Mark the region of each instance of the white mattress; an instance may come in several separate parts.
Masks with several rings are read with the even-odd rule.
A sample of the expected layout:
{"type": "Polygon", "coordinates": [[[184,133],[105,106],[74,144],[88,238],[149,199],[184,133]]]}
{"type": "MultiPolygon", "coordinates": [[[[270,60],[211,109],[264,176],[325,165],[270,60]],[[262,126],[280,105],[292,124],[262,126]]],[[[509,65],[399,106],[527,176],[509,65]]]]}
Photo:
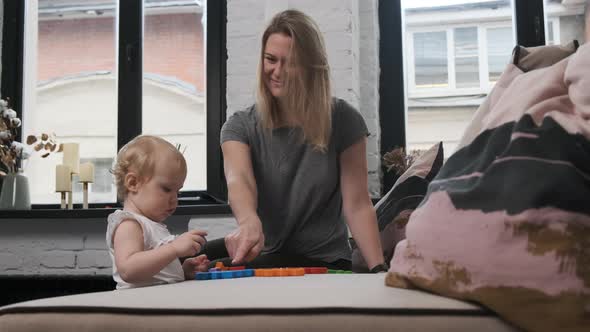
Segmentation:
{"type": "Polygon", "coordinates": [[[0,331],[3,326],[25,331],[57,331],[61,330],[100,331],[121,328],[138,330],[151,330],[167,321],[171,326],[165,326],[167,330],[180,331],[198,323],[197,329],[248,330],[271,330],[287,328],[291,330],[317,330],[336,329],[340,331],[355,330],[363,326],[372,326],[371,331],[383,330],[388,331],[469,331],[517,331],[490,312],[472,304],[417,291],[387,287],[384,283],[385,274],[327,274],[298,277],[247,278],[222,280],[190,281],[174,284],[126,290],[93,293],[36,300],[11,305],[0,308],[0,331]]]}

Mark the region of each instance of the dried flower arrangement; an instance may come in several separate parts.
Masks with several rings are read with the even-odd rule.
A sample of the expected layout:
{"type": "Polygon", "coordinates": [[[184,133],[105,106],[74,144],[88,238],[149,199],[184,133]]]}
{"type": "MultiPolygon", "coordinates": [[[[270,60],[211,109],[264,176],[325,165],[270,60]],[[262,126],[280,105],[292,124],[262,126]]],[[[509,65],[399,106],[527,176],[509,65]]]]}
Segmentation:
{"type": "Polygon", "coordinates": [[[413,163],[424,151],[422,150],[411,150],[408,155],[403,147],[398,147],[384,154],[383,159],[383,163],[389,173],[392,169],[397,175],[403,174],[413,163]]]}
{"type": "Polygon", "coordinates": [[[28,145],[34,145],[33,150],[42,153],[41,157],[45,158],[54,152],[62,152],[62,145],[57,143],[55,134],[48,135],[44,133],[38,136],[33,135],[29,135],[26,140],[27,145],[20,142],[16,141],[17,131],[21,126],[21,121],[14,110],[10,108],[7,100],[0,99],[0,176],[6,175],[6,173],[14,173],[23,166],[22,163],[32,155],[32,149],[28,145]]]}

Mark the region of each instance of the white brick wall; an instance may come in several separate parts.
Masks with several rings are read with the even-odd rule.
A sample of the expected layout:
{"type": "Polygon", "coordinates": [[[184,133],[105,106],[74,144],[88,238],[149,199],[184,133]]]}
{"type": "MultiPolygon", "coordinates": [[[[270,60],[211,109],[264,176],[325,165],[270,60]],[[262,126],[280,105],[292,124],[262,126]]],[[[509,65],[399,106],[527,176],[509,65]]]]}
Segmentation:
{"type": "MultiPolygon", "coordinates": [[[[307,13],[317,21],[326,41],[332,73],[334,95],[346,100],[359,109],[368,125],[370,133],[368,150],[369,180],[371,194],[377,197],[379,193],[379,180],[378,57],[378,45],[377,0],[228,0],[227,48],[229,57],[227,65],[227,92],[228,114],[253,104],[254,98],[254,89],[259,50],[260,36],[267,20],[278,11],[288,8],[297,8],[307,13]]],[[[0,235],[0,275],[44,274],[49,275],[111,275],[111,263],[105,243],[106,220],[100,218],[80,220],[18,220],[2,219],[2,231],[0,235]]],[[[189,217],[178,216],[169,221],[168,226],[172,233],[178,234],[186,231],[187,227],[207,229],[210,239],[220,238],[235,228],[235,222],[232,216],[199,216],[189,221],[189,217]]]]}

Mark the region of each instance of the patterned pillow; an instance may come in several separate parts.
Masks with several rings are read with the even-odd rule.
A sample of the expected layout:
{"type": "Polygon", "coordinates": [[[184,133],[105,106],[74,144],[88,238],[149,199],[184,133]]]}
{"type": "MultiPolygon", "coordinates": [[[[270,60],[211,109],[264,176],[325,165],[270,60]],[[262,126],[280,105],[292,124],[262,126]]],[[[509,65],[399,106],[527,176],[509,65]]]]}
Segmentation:
{"type": "MultiPolygon", "coordinates": [[[[417,207],[424,197],[426,193],[428,184],[436,175],[442,166],[444,158],[443,145],[441,142],[434,145],[428,150],[421,154],[403,174],[398,179],[389,191],[375,206],[380,234],[380,238],[384,254],[385,261],[389,262],[392,258],[395,246],[397,243],[405,238],[405,226],[412,211],[417,207]]],[[[368,272],[368,268],[359,250],[353,243],[352,268],[354,272],[368,272]]]]}
{"type": "Polygon", "coordinates": [[[590,331],[590,89],[590,43],[580,47],[575,54],[549,67],[525,72],[511,64],[499,80],[505,88],[486,117],[484,130],[471,142],[449,158],[437,176],[429,185],[426,197],[412,214],[406,228],[406,238],[397,245],[386,282],[390,286],[424,289],[442,295],[481,303],[519,327],[532,331],[590,331]]]}

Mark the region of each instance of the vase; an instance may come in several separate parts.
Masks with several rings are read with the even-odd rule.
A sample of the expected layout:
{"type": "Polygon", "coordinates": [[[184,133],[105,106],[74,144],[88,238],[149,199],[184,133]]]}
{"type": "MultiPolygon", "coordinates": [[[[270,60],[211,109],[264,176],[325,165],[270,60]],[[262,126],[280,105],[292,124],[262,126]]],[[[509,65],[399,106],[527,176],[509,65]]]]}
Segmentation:
{"type": "Polygon", "coordinates": [[[28,178],[21,172],[16,173],[10,173],[5,176],[2,183],[2,187],[0,193],[0,209],[7,210],[30,210],[31,208],[29,187],[28,178]]]}

